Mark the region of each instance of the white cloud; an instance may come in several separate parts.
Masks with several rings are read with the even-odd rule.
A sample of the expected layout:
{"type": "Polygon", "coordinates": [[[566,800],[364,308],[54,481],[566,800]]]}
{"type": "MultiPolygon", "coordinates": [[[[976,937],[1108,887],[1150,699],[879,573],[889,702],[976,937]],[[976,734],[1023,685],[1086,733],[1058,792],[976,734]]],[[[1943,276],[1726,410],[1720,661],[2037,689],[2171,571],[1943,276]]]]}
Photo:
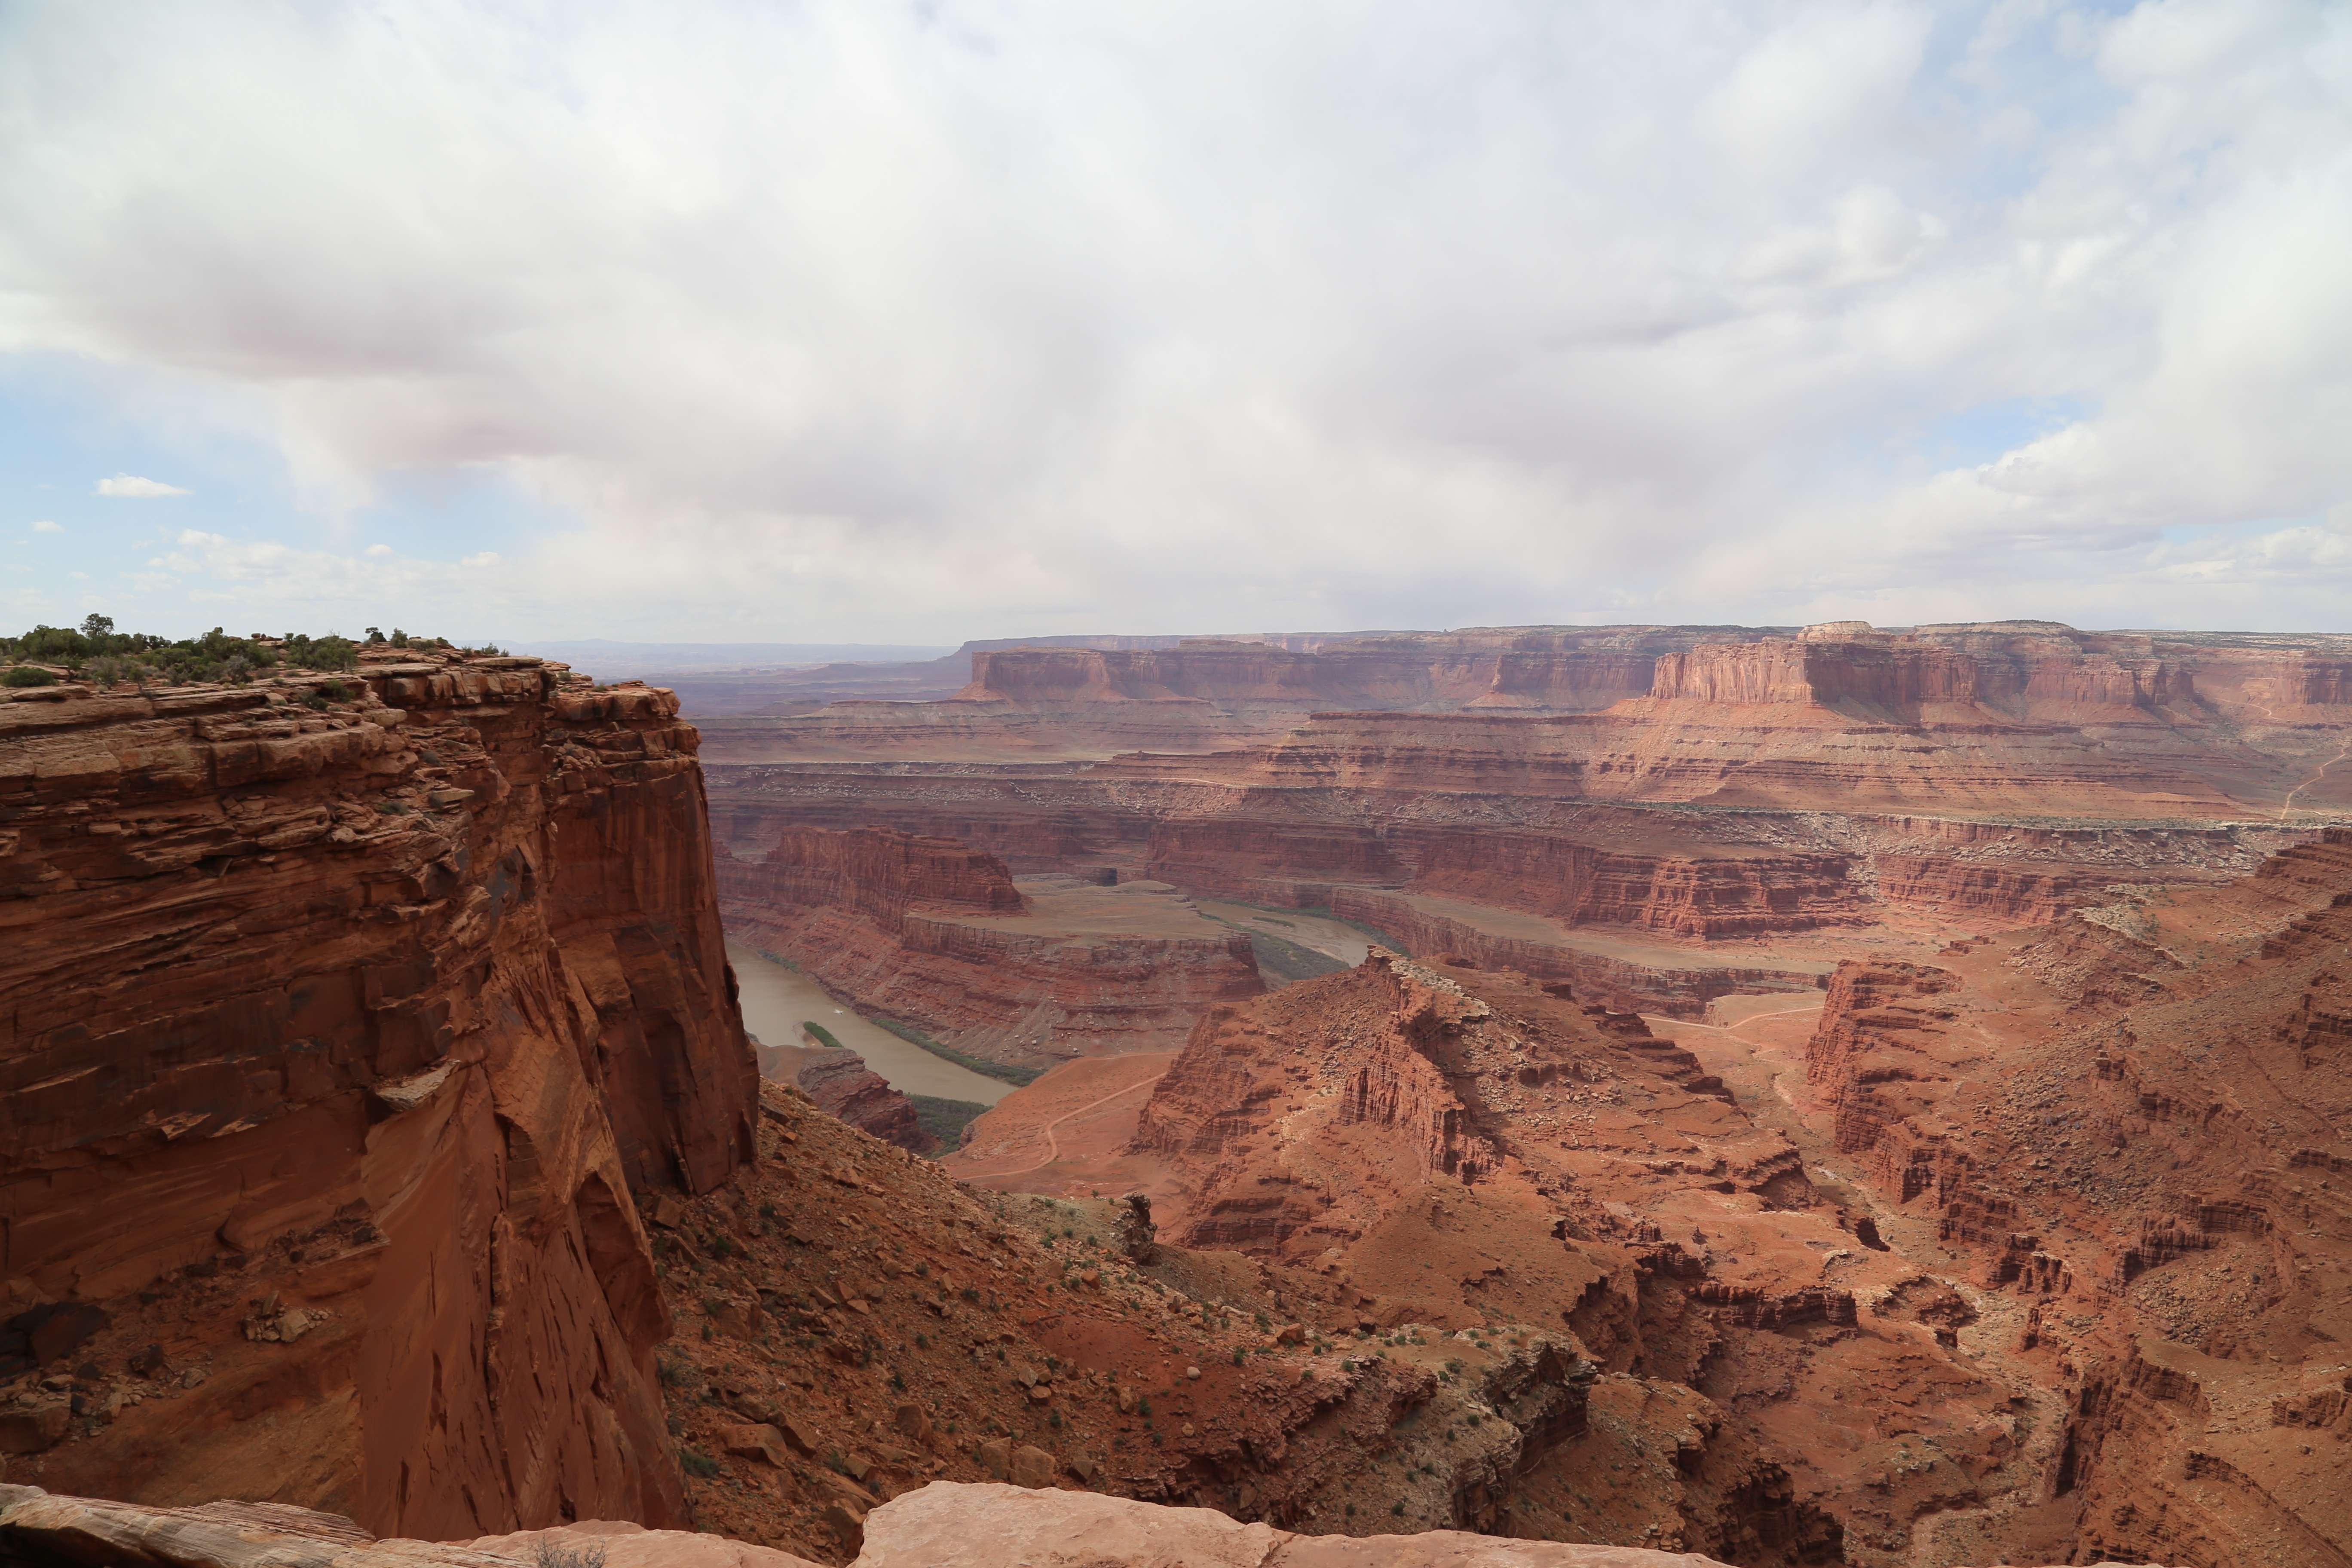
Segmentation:
{"type": "Polygon", "coordinates": [[[1734,8],[1379,0],[1342,10],[1160,0],[854,0],[543,9],[391,0],[306,11],[26,0],[0,26],[0,345],[78,355],[257,407],[308,489],[350,502],[388,472],[504,474],[568,524],[445,567],[336,554],[335,582],[430,584],[479,626],[759,637],[787,616],[807,635],[927,638],[1016,630],[1439,624],[1550,618],[1922,618],[2029,612],[2083,621],[2334,623],[2352,594],[2352,565],[2296,533],[2351,498],[2352,9],[2317,0],[2147,0],[2118,16],[2043,1],[1778,0],[1734,8]],[[1954,452],[1938,432],[1985,406],[2058,399],[2071,420],[1954,452]]]}
{"type": "Polygon", "coordinates": [[[172,595],[212,622],[234,612],[256,621],[314,629],[329,625],[377,624],[387,605],[432,605],[436,626],[446,631],[513,623],[518,607],[477,572],[429,562],[379,559],[268,541],[233,539],[219,533],[188,529],[177,536],[176,547],[146,562],[146,570],[128,574],[128,586],[137,595],[172,595]]]}
{"type": "Polygon", "coordinates": [[[381,558],[390,556],[394,553],[391,546],[380,542],[369,545],[363,553],[370,558],[381,558]]]}
{"type": "Polygon", "coordinates": [[[45,533],[56,533],[64,531],[62,525],[51,520],[34,521],[30,525],[32,531],[45,533]]]}
{"type": "Polygon", "coordinates": [[[191,490],[159,481],[125,473],[99,480],[94,488],[94,494],[106,497],[131,499],[152,499],[192,494],[191,490]]]}

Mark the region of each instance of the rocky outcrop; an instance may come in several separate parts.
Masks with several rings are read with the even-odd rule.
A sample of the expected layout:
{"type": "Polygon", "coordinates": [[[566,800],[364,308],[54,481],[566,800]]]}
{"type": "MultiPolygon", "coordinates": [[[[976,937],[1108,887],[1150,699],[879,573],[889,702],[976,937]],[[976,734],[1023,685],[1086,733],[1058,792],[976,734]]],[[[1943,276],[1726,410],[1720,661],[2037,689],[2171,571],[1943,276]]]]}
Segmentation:
{"type": "Polygon", "coordinates": [[[1311,1256],[1348,1231],[1359,1234],[1434,1174],[1473,1183],[1497,1165],[1500,1152],[1476,1131],[1471,1115],[1448,1085],[1444,1045],[1467,1018],[1485,1016],[1484,1008],[1431,973],[1377,949],[1360,970],[1318,983],[1298,1020],[1335,1014],[1350,1024],[1345,1055],[1322,1057],[1310,1070],[1332,1091],[1325,1115],[1334,1136],[1376,1155],[1346,1199],[1326,1190],[1284,1191],[1292,1184],[1259,1182],[1231,1163],[1297,1089],[1277,1062],[1283,1050],[1255,1015],[1225,1009],[1202,1019],[1180,1058],[1160,1080],[1139,1119],[1134,1148],[1215,1171],[1209,1186],[1194,1194],[1171,1235],[1184,1246],[1239,1247],[1275,1256],[1311,1256]]]}
{"type": "Polygon", "coordinates": [[[871,828],[844,834],[803,829],[790,832],[757,864],[719,856],[719,891],[729,931],[764,950],[791,958],[838,996],[937,1033],[963,1049],[1011,1061],[1174,1044],[1204,1007],[1264,989],[1246,934],[1206,920],[1167,885],[1145,881],[1106,887],[1062,876],[1018,890],[999,862],[949,842],[871,828]]]}
{"type": "Polygon", "coordinates": [[[356,678],[0,704],[0,1237],[21,1353],[49,1375],[32,1401],[68,1418],[16,1446],[16,1478],[164,1504],[236,1492],[344,1512],[371,1528],[443,1537],[594,1512],[676,1521],[684,1501],[651,1371],[667,1323],[633,1193],[707,1191],[749,1158],[752,1067],[720,943],[694,734],[661,690],[593,690],[532,658],[372,660],[356,678]]]}
{"type": "MultiPolygon", "coordinates": [[[[1589,1107],[1622,1093],[1590,1087],[1629,1079],[1643,1095],[1720,1112],[1724,1089],[1687,1051],[1653,1037],[1640,1016],[1575,1003],[1566,986],[1532,986],[1524,976],[1487,974],[1456,958],[1424,965],[1376,948],[1361,966],[1205,1016],[1142,1110],[1131,1151],[1163,1162],[1159,1214],[1163,1233],[1182,1245],[1228,1247],[1300,1262],[1360,1242],[1406,1209],[1433,1184],[1473,1189],[1507,1171],[1573,1163],[1597,1118],[1589,1107]]],[[[1788,1145],[1734,1119],[1737,1130],[1710,1161],[1665,1160],[1666,1166],[1760,1190],[1794,1169],[1788,1145]]],[[[1619,1232],[1618,1220],[1598,1210],[1590,1220],[1597,1234],[1619,1232]]]]}
{"type": "MultiPolygon", "coordinates": [[[[1932,1085],[1950,1080],[1928,1048],[1942,1042],[1957,1013],[1935,999],[1958,988],[1957,976],[1933,967],[1890,960],[1846,960],[1832,976],[1821,1016],[1806,1048],[1806,1073],[1819,1098],[1834,1110],[1834,1146],[1847,1153],[1869,1153],[1925,1102],[1932,1104],[1932,1085]]],[[[1906,1185],[1897,1201],[1907,1201],[1916,1192],[1906,1185]]]]}
{"type": "Polygon", "coordinates": [[[820,1048],[802,1051],[792,1079],[825,1112],[884,1142],[920,1155],[939,1151],[940,1142],[921,1127],[909,1099],[868,1068],[864,1057],[847,1048],[820,1048]]]}

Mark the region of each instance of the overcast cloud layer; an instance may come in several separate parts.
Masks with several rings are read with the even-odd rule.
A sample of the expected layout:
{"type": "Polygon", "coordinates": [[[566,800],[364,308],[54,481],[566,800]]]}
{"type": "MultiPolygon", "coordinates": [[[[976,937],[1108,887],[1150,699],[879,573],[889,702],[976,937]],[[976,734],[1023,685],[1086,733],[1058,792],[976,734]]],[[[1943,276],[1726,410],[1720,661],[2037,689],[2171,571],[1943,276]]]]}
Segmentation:
{"type": "Polygon", "coordinates": [[[1627,620],[1929,620],[2031,614],[2095,625],[2344,628],[2352,572],[2352,6],[2273,0],[1769,5],[810,0],[773,5],[14,4],[0,10],[0,350],[116,413],[138,449],[74,479],[79,510],[12,492],[0,601],[23,620],[101,604],[143,624],[406,622],[529,636],[931,642],[1011,633],[1627,620]],[[257,442],[280,455],[287,508],[204,513],[205,451],[257,442]],[[399,497],[466,479],[499,496],[457,540],[409,522],[399,497]]]}

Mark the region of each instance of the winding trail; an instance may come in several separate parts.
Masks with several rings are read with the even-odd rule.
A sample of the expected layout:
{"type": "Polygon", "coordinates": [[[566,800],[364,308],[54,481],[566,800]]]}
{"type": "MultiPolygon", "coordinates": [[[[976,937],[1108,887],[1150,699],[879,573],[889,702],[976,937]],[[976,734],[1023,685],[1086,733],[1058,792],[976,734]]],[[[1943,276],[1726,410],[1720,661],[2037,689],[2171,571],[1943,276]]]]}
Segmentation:
{"type": "Polygon", "coordinates": [[[1058,1139],[1055,1130],[1064,1122],[1085,1114],[1124,1096],[1157,1084],[1165,1076],[1163,1072],[1128,1086],[1055,1118],[1043,1124],[1042,1130],[1046,1136],[1047,1152],[1044,1158],[1026,1167],[1000,1171],[975,1171],[958,1173],[969,1179],[994,1180],[1026,1174],[1055,1163],[1059,1157],[1058,1139]]]}
{"type": "Polygon", "coordinates": [[[1671,1018],[1661,1020],[1671,1027],[1688,1027],[1726,1034],[1733,1034],[1748,1024],[1761,1019],[1795,1014],[1820,1011],[1822,1004],[1818,1002],[1810,1005],[1779,1009],[1753,1014],[1728,1026],[1718,1026],[1671,1018]]]}
{"type": "MultiPolygon", "coordinates": [[[[2330,769],[2352,753],[2352,733],[2347,733],[2336,754],[2287,793],[2276,815],[2283,824],[2292,809],[2295,796],[2317,784],[2330,769]]],[[[2263,716],[2278,725],[2274,704],[2266,703],[2262,706],[2263,716]]]]}
{"type": "Polygon", "coordinates": [[[2346,760],[2347,755],[2352,755],[2352,734],[2347,734],[2336,754],[2287,794],[2279,810],[2279,817],[2283,822],[2292,810],[2294,798],[2305,790],[2316,784],[2331,767],[2346,760]]]}

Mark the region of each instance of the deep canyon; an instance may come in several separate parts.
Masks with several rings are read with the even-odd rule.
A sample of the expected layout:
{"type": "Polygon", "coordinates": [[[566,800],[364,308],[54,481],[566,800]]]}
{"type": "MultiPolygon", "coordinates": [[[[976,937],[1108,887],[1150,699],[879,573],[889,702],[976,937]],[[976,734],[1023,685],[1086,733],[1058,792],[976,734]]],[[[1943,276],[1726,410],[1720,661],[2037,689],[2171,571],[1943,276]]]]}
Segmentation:
{"type": "Polygon", "coordinates": [[[2106,632],[2011,621],[1916,628],[1565,627],[985,645],[942,661],[607,685],[541,659],[368,647],[354,676],[136,689],[77,680],[0,693],[0,1062],[10,1112],[0,1133],[0,1544],[31,1561],[217,1564],[261,1547],[471,1563],[611,1521],[615,1568],[727,1542],[728,1565],[1013,1560],[1089,1520],[1103,1562],[1142,1562],[1153,1531],[1236,1529],[1201,1558],[1404,1562],[2327,1564],[2352,1561],[2352,637],[2106,632]],[[730,942],[819,995],[791,1038],[748,1036],[730,942]],[[885,1037],[998,1092],[967,1104],[891,1081],[855,1044],[885,1037]]]}

